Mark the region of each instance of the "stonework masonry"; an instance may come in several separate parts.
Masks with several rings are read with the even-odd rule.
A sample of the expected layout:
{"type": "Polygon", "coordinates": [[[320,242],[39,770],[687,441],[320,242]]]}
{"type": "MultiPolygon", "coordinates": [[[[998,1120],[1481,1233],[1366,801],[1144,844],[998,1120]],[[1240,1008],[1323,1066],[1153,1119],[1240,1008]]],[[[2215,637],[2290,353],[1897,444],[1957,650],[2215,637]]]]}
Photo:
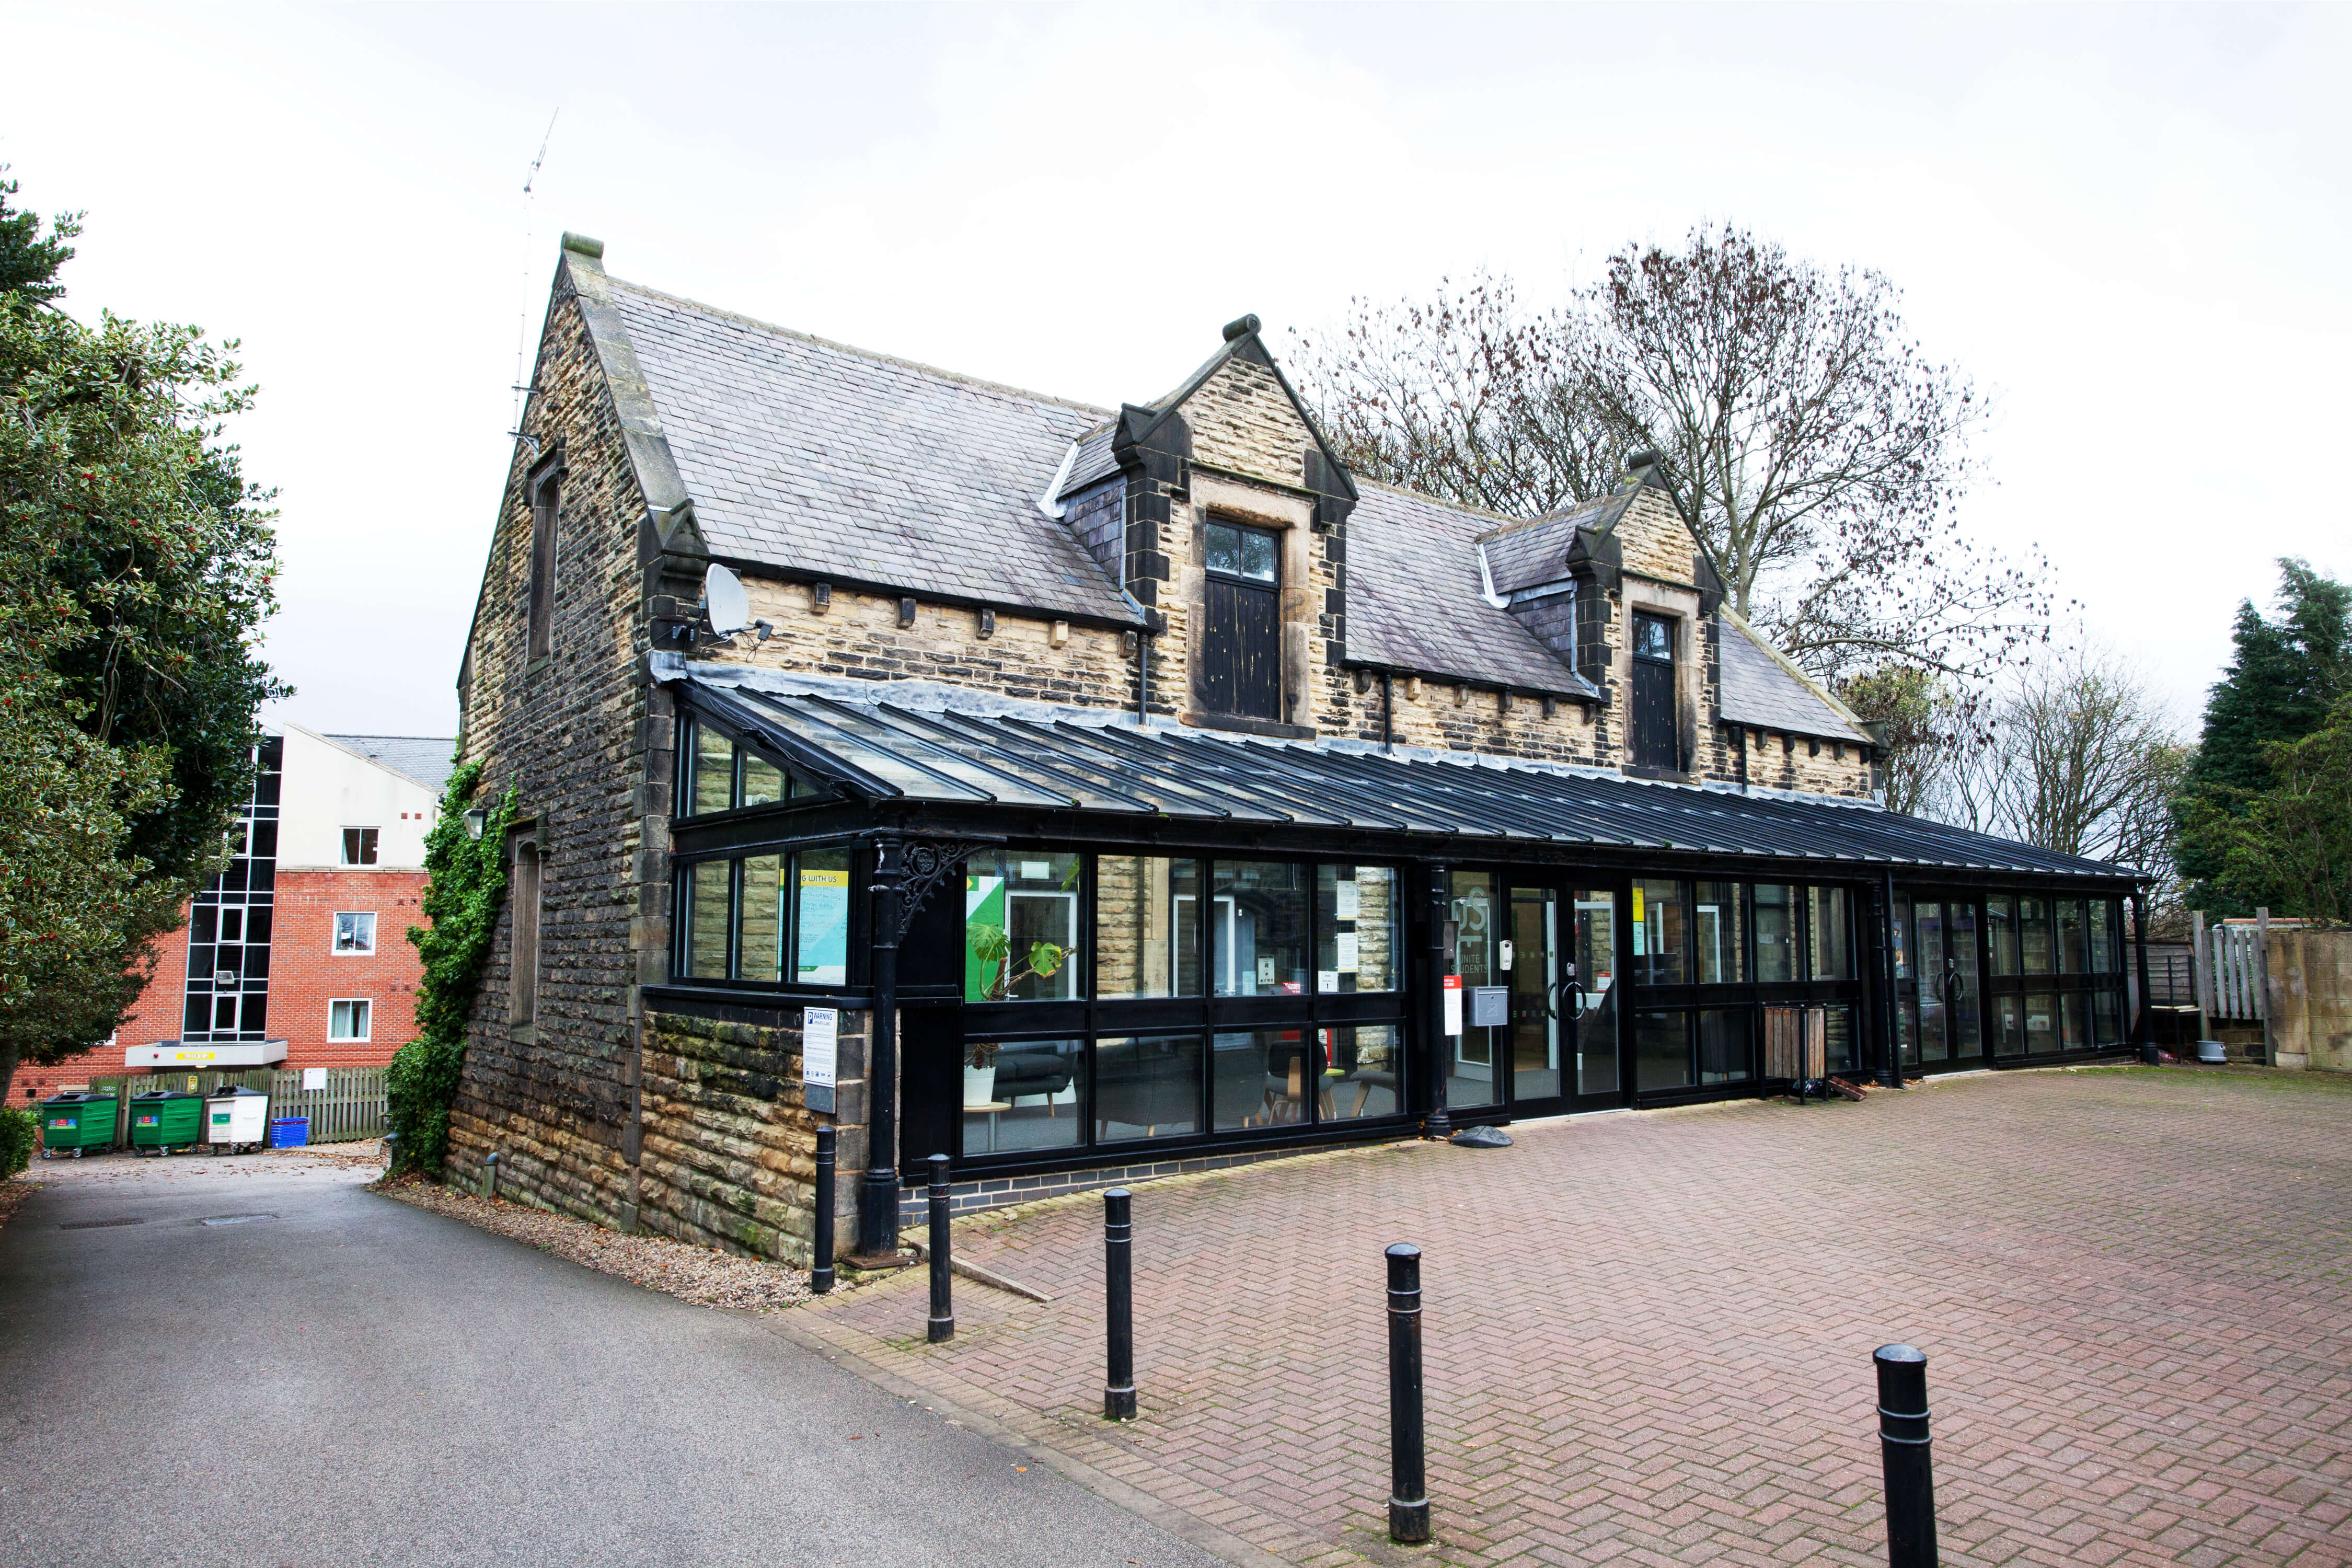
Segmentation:
{"type": "Polygon", "coordinates": [[[533,838],[542,859],[536,1014],[530,1025],[512,1024],[514,900],[501,913],[488,973],[473,1017],[465,1075],[452,1121],[451,1168],[460,1179],[478,1178],[483,1155],[501,1152],[501,1191],[625,1229],[635,1222],[635,1173],[623,1150],[633,1112],[634,1024],[630,1015],[639,920],[667,921],[666,880],[640,884],[636,857],[648,805],[667,818],[667,800],[646,801],[648,744],[662,741],[637,676],[645,623],[638,530],[647,510],[580,294],[602,284],[601,273],[568,251],[544,332],[530,401],[493,538],[461,687],[463,755],[486,763],[485,790],[518,789],[519,838],[533,838]],[[561,484],[551,652],[533,662],[527,646],[533,478],[561,484]]]}
{"type": "Polygon", "coordinates": [[[978,610],[919,602],[913,625],[900,626],[900,597],[834,589],[820,611],[812,584],[746,576],[753,616],[770,622],[773,633],[764,643],[746,637],[708,655],[719,661],[886,682],[923,679],[1078,707],[1134,707],[1136,669],[1118,630],[1064,624],[1058,647],[1054,620],[998,612],[987,636],[978,610]]]}
{"type": "MultiPolygon", "coordinates": [[[[801,1030],[797,1010],[785,1026],[765,1026],[647,1011],[643,1079],[644,1133],[638,1223],[682,1240],[807,1265],[812,1258],[815,1132],[821,1120],[806,1110],[801,1082],[801,1030]]],[[[838,1133],[836,1213],[848,1235],[858,1174],[866,1162],[864,1073],[868,1015],[852,1012],[840,1018],[837,1096],[847,1125],[838,1133]]]]}

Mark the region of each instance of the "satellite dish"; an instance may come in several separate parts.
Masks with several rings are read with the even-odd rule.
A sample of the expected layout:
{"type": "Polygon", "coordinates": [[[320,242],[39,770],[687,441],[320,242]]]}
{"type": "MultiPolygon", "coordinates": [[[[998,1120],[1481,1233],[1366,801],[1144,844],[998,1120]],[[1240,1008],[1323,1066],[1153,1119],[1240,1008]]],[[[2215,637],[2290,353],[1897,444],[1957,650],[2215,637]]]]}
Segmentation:
{"type": "Polygon", "coordinates": [[[740,578],[729,568],[714,563],[708,569],[704,595],[706,614],[712,632],[721,635],[730,635],[746,629],[751,624],[748,596],[740,578]]]}

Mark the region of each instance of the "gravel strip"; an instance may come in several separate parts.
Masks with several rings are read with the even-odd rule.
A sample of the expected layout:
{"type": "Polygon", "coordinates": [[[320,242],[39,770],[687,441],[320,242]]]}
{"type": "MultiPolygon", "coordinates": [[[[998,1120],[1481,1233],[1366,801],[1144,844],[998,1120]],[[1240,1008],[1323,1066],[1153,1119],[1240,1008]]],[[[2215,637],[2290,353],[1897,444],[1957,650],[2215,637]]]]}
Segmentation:
{"type": "Polygon", "coordinates": [[[701,1306],[774,1312],[798,1304],[808,1297],[806,1272],[765,1260],[729,1254],[653,1235],[624,1235],[590,1223],[500,1199],[485,1199],[411,1175],[378,1184],[378,1189],[396,1199],[529,1244],[551,1254],[701,1306]]]}

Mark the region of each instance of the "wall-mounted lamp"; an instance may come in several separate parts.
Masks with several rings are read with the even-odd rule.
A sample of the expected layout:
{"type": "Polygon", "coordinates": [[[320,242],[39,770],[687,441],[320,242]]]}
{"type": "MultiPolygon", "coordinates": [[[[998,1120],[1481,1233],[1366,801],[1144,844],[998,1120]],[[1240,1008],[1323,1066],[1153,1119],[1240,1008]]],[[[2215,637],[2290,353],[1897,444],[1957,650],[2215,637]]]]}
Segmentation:
{"type": "Polygon", "coordinates": [[[486,827],[487,811],[482,808],[474,808],[465,812],[462,816],[468,839],[478,841],[482,837],[486,827]]]}

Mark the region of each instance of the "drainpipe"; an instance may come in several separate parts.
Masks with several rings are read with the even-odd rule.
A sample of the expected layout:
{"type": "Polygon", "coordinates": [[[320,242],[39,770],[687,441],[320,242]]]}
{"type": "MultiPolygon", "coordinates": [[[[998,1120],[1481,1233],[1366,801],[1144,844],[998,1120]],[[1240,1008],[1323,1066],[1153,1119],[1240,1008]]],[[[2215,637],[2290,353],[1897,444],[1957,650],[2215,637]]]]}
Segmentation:
{"type": "Polygon", "coordinates": [[[858,1253],[870,1258],[892,1258],[898,1251],[896,1107],[898,979],[902,844],[897,837],[885,837],[877,842],[871,957],[875,1010],[869,1033],[868,1091],[870,1103],[868,1167],[859,1193],[858,1253]]]}
{"type": "Polygon", "coordinates": [[[1384,751],[1392,752],[1394,742],[1393,717],[1393,670],[1382,668],[1382,743],[1384,751]]]}
{"type": "Polygon", "coordinates": [[[1138,715],[1139,729],[1147,727],[1150,671],[1151,650],[1153,640],[1151,632],[1147,627],[1139,630],[1138,715]]]}
{"type": "Polygon", "coordinates": [[[1895,1015],[1899,1005],[1895,971],[1895,940],[1892,925],[1894,903],[1891,870],[1882,873],[1881,907],[1874,932],[1880,943],[1882,997],[1879,1020],[1880,1080],[1883,1087],[1900,1089],[1903,1083],[1895,1015]]]}
{"type": "Polygon", "coordinates": [[[2153,1037],[2151,994],[2147,946],[2146,910],[2143,887],[2136,884],[2130,895],[2134,931],[2134,942],[2139,1006],[2134,1028],[2141,1061],[2147,1065],[2159,1065],[2160,1052],[2153,1037]]]}

